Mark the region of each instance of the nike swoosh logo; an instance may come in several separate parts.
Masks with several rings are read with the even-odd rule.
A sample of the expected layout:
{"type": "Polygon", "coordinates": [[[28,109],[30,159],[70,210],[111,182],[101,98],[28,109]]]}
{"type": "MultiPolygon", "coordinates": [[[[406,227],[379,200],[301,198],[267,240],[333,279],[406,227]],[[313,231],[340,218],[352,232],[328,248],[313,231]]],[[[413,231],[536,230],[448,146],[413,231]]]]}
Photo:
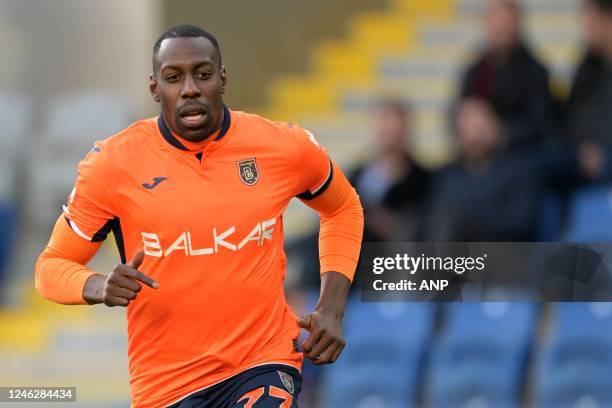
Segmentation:
{"type": "Polygon", "coordinates": [[[154,177],[152,183],[143,183],[142,186],[147,189],[152,189],[154,188],[163,181],[167,180],[169,178],[165,177],[154,177]]]}

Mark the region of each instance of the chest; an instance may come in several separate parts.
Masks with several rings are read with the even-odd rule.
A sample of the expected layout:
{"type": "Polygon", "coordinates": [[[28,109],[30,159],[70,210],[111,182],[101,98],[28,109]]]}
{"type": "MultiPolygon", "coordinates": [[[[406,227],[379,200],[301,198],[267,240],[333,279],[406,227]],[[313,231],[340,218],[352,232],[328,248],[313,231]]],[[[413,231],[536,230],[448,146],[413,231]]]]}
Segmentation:
{"type": "Polygon", "coordinates": [[[234,249],[254,241],[259,244],[271,232],[292,196],[293,181],[285,159],[274,151],[241,153],[231,151],[206,155],[200,160],[192,154],[146,154],[140,159],[144,165],[121,175],[118,194],[121,203],[120,212],[121,224],[128,234],[137,239],[148,236],[166,248],[179,241],[180,248],[196,253],[200,251],[218,250],[219,245],[234,249]]]}

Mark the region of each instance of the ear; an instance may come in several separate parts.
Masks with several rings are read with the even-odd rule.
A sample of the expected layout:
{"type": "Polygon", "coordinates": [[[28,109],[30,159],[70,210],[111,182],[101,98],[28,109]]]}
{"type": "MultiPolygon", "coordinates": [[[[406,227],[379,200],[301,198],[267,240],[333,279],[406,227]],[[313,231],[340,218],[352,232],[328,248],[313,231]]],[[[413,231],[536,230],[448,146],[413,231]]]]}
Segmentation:
{"type": "Polygon", "coordinates": [[[155,102],[160,102],[160,98],[159,96],[157,84],[157,80],[154,73],[151,73],[149,79],[150,80],[149,87],[150,92],[155,102]]]}
{"type": "Polygon", "coordinates": [[[227,82],[227,72],[225,66],[221,66],[220,69],[220,75],[222,82],[221,93],[224,94],[225,94],[227,82]]]}

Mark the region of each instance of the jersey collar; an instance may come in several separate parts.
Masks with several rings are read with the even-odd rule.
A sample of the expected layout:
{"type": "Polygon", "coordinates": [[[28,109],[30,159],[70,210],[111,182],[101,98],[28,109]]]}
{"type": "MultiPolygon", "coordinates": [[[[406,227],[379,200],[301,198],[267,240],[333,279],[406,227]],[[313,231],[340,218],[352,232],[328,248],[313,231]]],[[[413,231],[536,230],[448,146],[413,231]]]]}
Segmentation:
{"type": "MultiPolygon", "coordinates": [[[[171,145],[178,149],[187,151],[188,150],[172,133],[169,129],[163,117],[162,112],[158,117],[158,126],[161,133],[165,140],[171,145]]],[[[230,111],[224,103],[223,106],[223,111],[224,113],[222,125],[220,131],[218,135],[213,141],[218,141],[224,137],[228,131],[230,127],[231,123],[231,118],[230,111]]]]}

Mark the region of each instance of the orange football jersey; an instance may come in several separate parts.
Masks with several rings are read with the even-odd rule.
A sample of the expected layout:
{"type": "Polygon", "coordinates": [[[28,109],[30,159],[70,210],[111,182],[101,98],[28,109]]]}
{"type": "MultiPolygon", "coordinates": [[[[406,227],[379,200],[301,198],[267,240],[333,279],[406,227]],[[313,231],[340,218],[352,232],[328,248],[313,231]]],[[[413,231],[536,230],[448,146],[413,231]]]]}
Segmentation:
{"type": "Polygon", "coordinates": [[[292,197],[308,198],[323,192],[333,176],[329,158],[310,133],[296,126],[268,121],[262,117],[225,109],[223,126],[214,139],[201,145],[186,143],[169,132],[162,116],[137,122],[118,134],[96,144],[80,164],[76,184],[63,213],[73,230],[86,240],[101,241],[113,229],[123,263],[143,247],[146,255],[140,270],[157,281],[161,287],[155,290],[145,286],[127,308],[129,365],[133,407],[157,407],[171,404],[191,393],[226,379],[248,368],[267,363],[278,363],[300,368],[303,356],[293,348],[299,332],[294,314],[285,301],[283,286],[285,267],[282,215],[292,197]]]}

